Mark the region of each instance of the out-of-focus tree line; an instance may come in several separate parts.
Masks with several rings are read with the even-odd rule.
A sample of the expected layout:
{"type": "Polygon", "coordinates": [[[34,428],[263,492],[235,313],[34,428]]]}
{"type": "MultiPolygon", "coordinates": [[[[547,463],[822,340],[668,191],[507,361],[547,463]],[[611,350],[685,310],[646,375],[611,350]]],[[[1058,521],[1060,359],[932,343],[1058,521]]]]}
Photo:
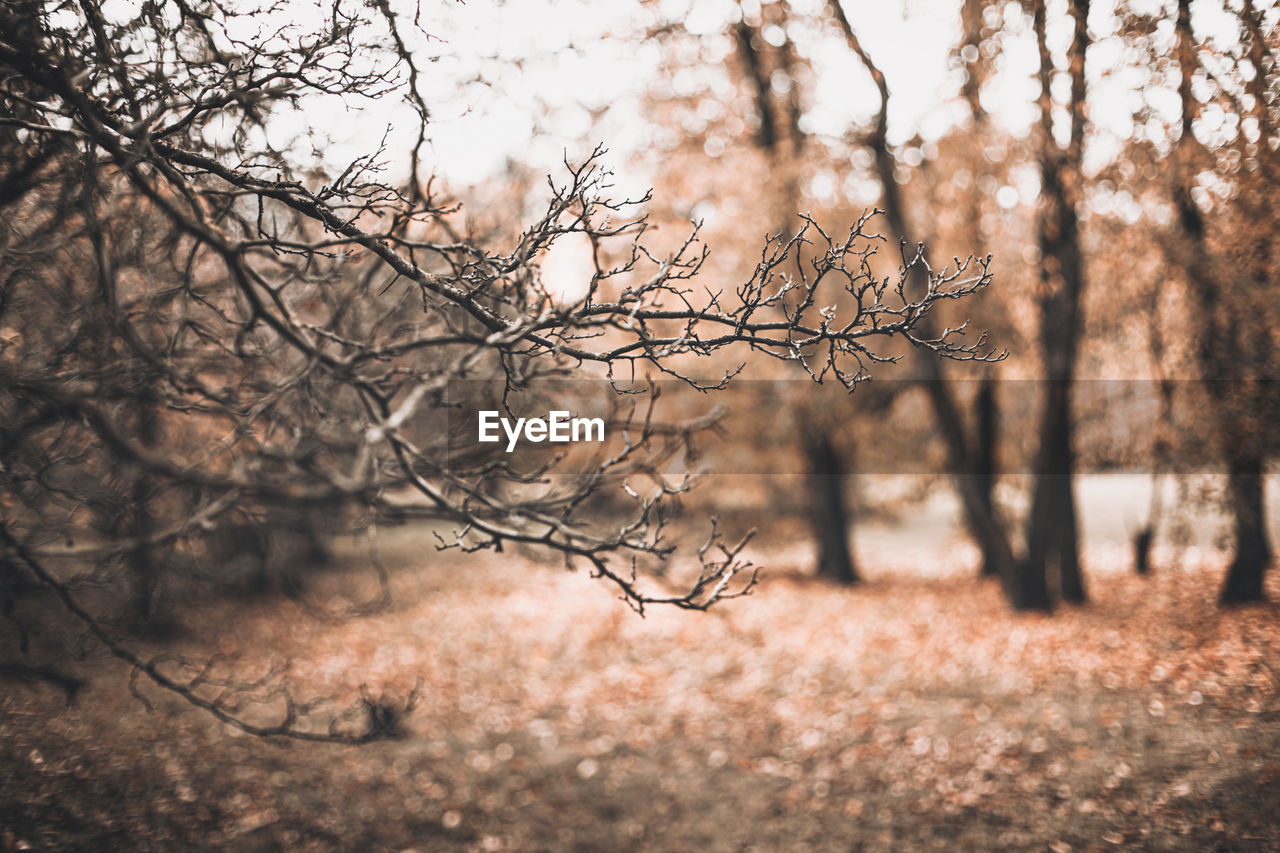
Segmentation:
{"type": "Polygon", "coordinates": [[[883,458],[924,451],[892,439],[929,411],[969,533],[982,552],[983,572],[999,576],[1014,607],[1036,609],[1087,601],[1074,484],[1080,468],[1151,471],[1155,482],[1150,516],[1135,537],[1135,565],[1146,572],[1162,515],[1160,479],[1170,473],[1213,469],[1227,474],[1222,502],[1231,519],[1233,557],[1221,589],[1222,603],[1259,600],[1271,554],[1263,499],[1265,470],[1274,450],[1278,252],[1275,207],[1280,30],[1276,11],[1250,2],[964,2],[955,9],[947,95],[938,110],[953,118],[943,132],[890,133],[891,117],[907,109],[895,100],[895,81],[876,62],[913,46],[868,43],[853,3],[738,2],[716,32],[690,33],[666,4],[654,4],[653,33],[669,45],[669,66],[650,96],[654,121],[684,130],[667,138],[659,199],[677,201],[671,216],[708,214],[708,236],[727,264],[753,262],[749,241],[764,231],[787,233],[799,223],[792,211],[812,211],[820,218],[852,217],[868,202],[884,210],[887,258],[895,261],[924,243],[930,260],[990,252],[1000,285],[959,309],[929,318],[939,329],[970,321],[992,331],[1013,357],[979,369],[910,357],[878,376],[904,379],[877,390],[875,381],[831,412],[805,414],[809,469],[817,472],[811,513],[820,547],[819,572],[847,581],[857,579],[832,485],[868,454],[883,458]],[[822,76],[837,48],[856,58],[860,71],[841,82],[850,93],[876,92],[878,109],[832,134],[822,76]],[[992,496],[999,470],[1034,473],[1025,511],[1011,512],[992,496]],[[1140,418],[1090,392],[1097,379],[1123,380],[1140,418]],[[1120,441],[1114,446],[1089,423],[1108,422],[1120,441]],[[859,421],[894,425],[867,440],[859,421]],[[1021,109],[1035,114],[1028,127],[1009,117],[1021,109]],[[1025,90],[1027,104],[1000,100],[1025,90]]]}

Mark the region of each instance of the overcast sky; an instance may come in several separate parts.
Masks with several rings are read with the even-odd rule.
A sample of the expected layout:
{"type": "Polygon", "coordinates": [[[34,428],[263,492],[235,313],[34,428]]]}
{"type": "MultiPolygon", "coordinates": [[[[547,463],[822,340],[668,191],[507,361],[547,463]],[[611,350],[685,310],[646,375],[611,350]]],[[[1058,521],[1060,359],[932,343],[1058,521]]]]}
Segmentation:
{"type": "MultiPolygon", "coordinates": [[[[566,150],[572,159],[582,158],[598,142],[607,146],[624,188],[645,186],[650,179],[629,155],[646,147],[650,129],[640,109],[640,94],[656,80],[661,47],[641,37],[656,15],[684,22],[693,33],[714,33],[737,15],[737,0],[662,0],[645,8],[638,0],[471,0],[423,4],[416,50],[427,58],[424,91],[432,111],[428,164],[455,187],[480,182],[501,173],[509,159],[522,161],[537,170],[554,172],[566,150]]],[[[960,83],[948,68],[948,57],[959,35],[959,0],[842,0],[862,42],[885,73],[893,92],[890,137],[896,143],[919,133],[926,139],[939,137],[959,115],[953,98],[960,83]]],[[[1132,131],[1131,115],[1144,101],[1163,111],[1176,110],[1176,93],[1153,91],[1140,70],[1125,70],[1120,41],[1115,37],[1111,2],[1094,2],[1089,23],[1095,40],[1090,56],[1091,139],[1089,153],[1093,165],[1104,163],[1132,131]]],[[[797,44],[819,71],[806,118],[810,133],[837,135],[874,114],[877,103],[872,83],[834,28],[797,44]]],[[[381,101],[356,111],[326,107],[306,115],[306,123],[331,139],[325,154],[335,164],[369,152],[390,125],[389,149],[402,152],[417,133],[413,113],[381,101]]],[[[1031,33],[1014,29],[1005,40],[996,75],[984,92],[985,107],[1013,133],[1024,134],[1035,120],[1037,51],[1031,33]]],[[[1218,0],[1198,0],[1193,6],[1198,33],[1229,39],[1232,27],[1218,0]]],[[[1050,0],[1050,41],[1061,57],[1070,36],[1064,0],[1050,0]]],[[[817,12],[825,0],[790,0],[797,13],[817,12]]],[[[1168,4],[1147,0],[1152,12],[1168,4]]],[[[1172,22],[1163,36],[1172,43],[1172,22]]]]}
{"type": "MultiPolygon", "coordinates": [[[[639,107],[639,96],[657,75],[661,47],[640,37],[653,18],[636,0],[470,0],[465,4],[443,3],[423,11],[422,28],[437,40],[418,39],[421,52],[431,57],[425,94],[432,108],[431,157],[439,174],[458,184],[477,182],[500,172],[509,158],[522,160],[539,169],[554,169],[565,149],[580,157],[596,142],[609,146],[617,163],[645,143],[647,126],[639,107]]],[[[893,86],[892,138],[905,139],[919,130],[927,136],[938,136],[950,121],[942,99],[956,87],[947,77],[947,60],[957,32],[958,0],[845,0],[860,35],[893,86]]],[[[833,30],[830,40],[812,44],[811,60],[820,70],[809,119],[811,132],[837,134],[874,113],[877,99],[869,78],[833,30]]],[[[367,106],[358,121],[349,116],[309,116],[335,139],[328,155],[339,159],[366,151],[373,134],[392,124],[392,143],[405,144],[413,138],[412,114],[387,111],[386,106],[367,106]]],[[[660,12],[683,20],[692,32],[714,32],[737,13],[734,0],[662,0],[660,12]]],[[[822,0],[794,0],[792,6],[803,12],[822,0]]],[[[1026,101],[1026,94],[1002,94],[1003,101],[1026,101]]]]}

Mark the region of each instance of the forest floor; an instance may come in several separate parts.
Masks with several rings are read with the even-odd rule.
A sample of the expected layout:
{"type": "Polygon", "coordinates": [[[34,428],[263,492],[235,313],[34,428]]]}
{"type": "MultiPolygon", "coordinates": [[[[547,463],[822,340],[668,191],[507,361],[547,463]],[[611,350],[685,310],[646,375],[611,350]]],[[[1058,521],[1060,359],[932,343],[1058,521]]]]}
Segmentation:
{"type": "MultiPolygon", "coordinates": [[[[73,706],[47,687],[4,686],[0,698],[0,850],[67,849],[736,851],[741,850],[1280,850],[1280,615],[1273,604],[1223,611],[1214,606],[1223,555],[1192,549],[1145,580],[1130,575],[1123,550],[1090,550],[1087,576],[1093,603],[1047,615],[1013,615],[993,583],[975,580],[973,549],[864,551],[867,584],[846,590],[802,577],[803,551],[773,553],[770,574],[754,594],[706,614],[656,610],[639,619],[598,581],[509,555],[439,554],[401,530],[384,554],[392,572],[393,603],[372,616],[319,620],[290,600],[216,601],[186,612],[181,652],[235,654],[239,672],[261,672],[271,660],[287,659],[297,695],[339,694],[339,707],[366,685],[372,694],[401,698],[419,681],[422,696],[400,739],[355,747],[268,742],[244,735],[143,683],[152,711],[130,692],[127,671],[93,649],[73,668],[92,682],[73,706]]],[[[317,584],[316,595],[338,597],[350,582],[334,576],[317,584]]]]}

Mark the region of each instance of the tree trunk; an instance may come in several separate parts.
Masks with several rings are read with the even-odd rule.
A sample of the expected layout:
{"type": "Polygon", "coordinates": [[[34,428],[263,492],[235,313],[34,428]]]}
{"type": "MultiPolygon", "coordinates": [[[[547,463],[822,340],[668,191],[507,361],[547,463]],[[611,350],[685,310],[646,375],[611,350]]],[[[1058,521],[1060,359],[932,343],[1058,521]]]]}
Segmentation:
{"type": "MultiPolygon", "coordinates": [[[[991,518],[995,518],[994,489],[997,477],[998,411],[995,391],[996,381],[991,374],[987,374],[982,381],[975,400],[976,446],[973,450],[975,486],[978,493],[977,498],[983,514],[991,518]]],[[[993,548],[983,548],[983,559],[981,571],[983,576],[1001,576],[1001,566],[993,548]]]]}
{"type": "Polygon", "coordinates": [[[1135,573],[1146,576],[1152,569],[1150,552],[1161,523],[1163,512],[1164,473],[1170,469],[1170,443],[1162,431],[1174,420],[1174,383],[1164,372],[1164,345],[1157,320],[1154,316],[1157,302],[1153,299],[1151,343],[1153,367],[1160,375],[1159,384],[1160,402],[1159,425],[1153,448],[1151,491],[1146,524],[1136,533],[1133,540],[1135,573]]]}
{"type": "Polygon", "coordinates": [[[1041,449],[1038,458],[1032,508],[1027,539],[1027,552],[1023,567],[1026,576],[1023,580],[1029,599],[1024,606],[1036,608],[1049,608],[1049,578],[1056,578],[1061,596],[1072,604],[1086,601],[1077,548],[1078,538],[1074,489],[1074,456],[1071,446],[1071,381],[1059,380],[1047,383],[1041,422],[1041,449]]]}
{"type": "Polygon", "coordinates": [[[1136,573],[1140,575],[1147,575],[1151,572],[1150,553],[1154,535],[1153,525],[1149,523],[1136,533],[1133,540],[1134,556],[1134,568],[1136,573]]]}
{"type": "MultiPolygon", "coordinates": [[[[1218,440],[1226,458],[1228,470],[1228,508],[1234,520],[1235,554],[1219,595],[1223,605],[1264,600],[1264,577],[1272,556],[1265,523],[1263,487],[1264,463],[1255,432],[1247,422],[1256,417],[1267,393],[1255,383],[1241,381],[1267,362],[1271,344],[1270,330],[1253,329],[1254,335],[1248,337],[1249,308],[1233,302],[1212,264],[1206,222],[1192,195],[1194,142],[1193,125],[1198,106],[1191,92],[1191,76],[1196,63],[1195,41],[1191,25],[1190,0],[1179,0],[1176,26],[1180,72],[1181,135],[1176,149],[1178,177],[1173,194],[1186,244],[1186,272],[1190,289],[1197,300],[1195,319],[1199,327],[1199,356],[1203,378],[1217,417],[1218,440]],[[1242,338],[1251,337],[1250,346],[1242,346],[1242,338]]],[[[1253,8],[1246,3],[1246,14],[1253,8]]]]}
{"type": "Polygon", "coordinates": [[[1041,255],[1040,340],[1046,380],[1040,428],[1040,446],[1027,540],[1027,553],[1020,582],[1028,607],[1049,607],[1048,569],[1055,569],[1061,596],[1072,603],[1083,603],[1087,598],[1079,563],[1074,488],[1072,389],[1082,318],[1081,304],[1084,286],[1084,267],[1079,241],[1079,223],[1076,210],[1082,186],[1081,159],[1084,133],[1085,57],[1088,47],[1087,0],[1074,0],[1069,4],[1075,29],[1069,56],[1071,133],[1066,150],[1059,148],[1052,131],[1052,58],[1047,44],[1045,3],[1035,3],[1034,23],[1040,54],[1040,121],[1042,193],[1038,222],[1041,255]]]}
{"type": "Polygon", "coordinates": [[[829,435],[824,430],[815,430],[805,435],[804,444],[810,470],[808,491],[813,500],[811,519],[815,539],[818,546],[817,575],[841,584],[852,585],[861,581],[853,560],[848,538],[851,518],[845,496],[846,476],[843,461],[832,445],[829,435]]]}
{"type": "Polygon", "coordinates": [[[1265,600],[1264,576],[1272,557],[1265,520],[1264,489],[1264,466],[1257,456],[1243,454],[1231,460],[1228,481],[1228,498],[1234,519],[1235,555],[1229,567],[1220,596],[1220,602],[1225,605],[1265,600]]]}
{"type": "MultiPolygon", "coordinates": [[[[960,409],[945,382],[940,361],[925,353],[917,353],[918,362],[924,374],[923,384],[940,431],[946,444],[953,483],[960,498],[966,523],[983,556],[983,564],[1001,577],[1011,601],[1016,601],[1012,588],[1016,579],[1015,562],[1007,533],[993,506],[983,495],[979,479],[975,477],[970,445],[960,409]]],[[[883,74],[862,47],[840,3],[835,1],[830,7],[849,47],[868,70],[879,91],[881,102],[874,130],[868,141],[883,194],[883,209],[892,235],[901,241],[920,240],[923,235],[910,229],[896,173],[896,162],[887,140],[889,90],[883,74]]],[[[910,269],[910,293],[923,293],[927,287],[921,265],[917,264],[910,269]]],[[[924,334],[929,335],[931,319],[927,317],[921,324],[924,334]]]]}
{"type": "Polygon", "coordinates": [[[971,459],[962,421],[954,399],[940,377],[935,376],[924,383],[937,421],[948,449],[953,484],[959,497],[966,524],[982,554],[983,572],[999,577],[1004,585],[1009,598],[1015,607],[1021,607],[1014,589],[1017,583],[1016,564],[1006,530],[995,509],[988,486],[971,459]]]}

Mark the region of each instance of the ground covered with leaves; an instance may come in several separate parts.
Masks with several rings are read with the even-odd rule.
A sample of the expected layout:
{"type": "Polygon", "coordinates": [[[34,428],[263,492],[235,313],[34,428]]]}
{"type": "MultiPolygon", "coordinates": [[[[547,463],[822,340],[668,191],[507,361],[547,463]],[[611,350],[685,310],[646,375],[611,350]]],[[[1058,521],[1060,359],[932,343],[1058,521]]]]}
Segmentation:
{"type": "MultiPolygon", "coordinates": [[[[6,685],[0,701],[0,849],[475,850],[758,850],[1049,849],[1280,850],[1280,622],[1273,604],[1223,611],[1214,605],[1224,557],[1209,551],[1162,555],[1162,570],[1146,580],[1129,575],[1124,551],[1093,550],[1087,567],[1093,604],[1048,616],[1011,614],[994,584],[975,580],[974,554],[958,545],[946,555],[872,550],[864,559],[868,583],[843,590],[786,571],[808,559],[802,552],[771,554],[772,572],[754,595],[707,614],[655,611],[639,619],[597,582],[507,554],[466,559],[405,538],[391,555],[394,603],[372,616],[324,621],[291,600],[217,601],[184,613],[186,654],[231,654],[224,665],[249,674],[284,659],[298,695],[337,695],[336,708],[366,692],[395,701],[420,683],[420,700],[399,738],[359,747],[268,742],[245,736],[151,687],[139,686],[154,710],[129,693],[128,672],[93,650],[77,667],[92,683],[71,708],[55,690],[6,685]]],[[[334,578],[316,590],[335,599],[350,583],[334,578]]]]}

